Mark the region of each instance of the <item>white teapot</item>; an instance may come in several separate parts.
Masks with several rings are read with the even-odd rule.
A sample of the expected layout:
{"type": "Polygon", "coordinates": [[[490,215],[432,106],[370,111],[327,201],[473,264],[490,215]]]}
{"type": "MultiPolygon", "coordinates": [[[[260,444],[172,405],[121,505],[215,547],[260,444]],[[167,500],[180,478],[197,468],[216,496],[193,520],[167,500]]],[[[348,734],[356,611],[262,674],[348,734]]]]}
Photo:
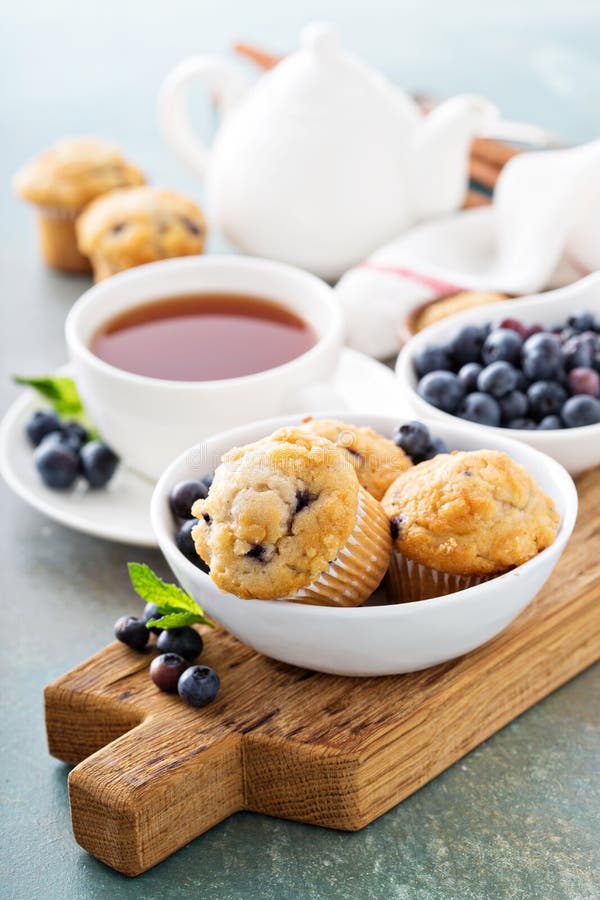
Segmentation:
{"type": "Polygon", "coordinates": [[[459,207],[465,193],[470,142],[495,111],[485,100],[471,96],[454,97],[424,116],[415,101],[338,44],[336,29],[327,24],[312,24],[303,30],[300,50],[289,55],[251,88],[237,67],[219,56],[196,56],[184,61],[167,76],[159,96],[159,119],[165,137],[176,153],[200,176],[206,179],[208,216],[241,251],[295,264],[328,279],[335,279],[378,247],[417,221],[448,213],[459,207]],[[193,131],[186,113],[186,90],[198,78],[219,95],[223,118],[210,151],[193,131]]]}

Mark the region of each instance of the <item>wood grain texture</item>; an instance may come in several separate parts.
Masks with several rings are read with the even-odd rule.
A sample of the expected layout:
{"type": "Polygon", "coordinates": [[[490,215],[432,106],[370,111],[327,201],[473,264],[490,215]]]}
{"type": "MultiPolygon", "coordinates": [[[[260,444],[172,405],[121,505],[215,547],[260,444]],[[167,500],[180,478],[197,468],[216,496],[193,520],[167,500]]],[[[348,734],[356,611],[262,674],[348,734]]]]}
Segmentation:
{"type": "Polygon", "coordinates": [[[458,660],[408,675],[368,679],[345,678],[311,673],[260,656],[223,631],[209,632],[202,660],[220,673],[222,689],[216,702],[200,711],[186,706],[176,697],[159,693],[146,672],[155,652],[140,655],[115,642],[46,688],[45,705],[49,750],[55,757],[76,765],[68,777],[74,835],[83,848],[127,876],[139,874],[237,810],[245,809],[344,830],[358,830],[415,791],[511,720],[600,657],[600,468],[579,478],[580,514],[574,535],[553,576],[533,604],[497,639],[458,660]]]}

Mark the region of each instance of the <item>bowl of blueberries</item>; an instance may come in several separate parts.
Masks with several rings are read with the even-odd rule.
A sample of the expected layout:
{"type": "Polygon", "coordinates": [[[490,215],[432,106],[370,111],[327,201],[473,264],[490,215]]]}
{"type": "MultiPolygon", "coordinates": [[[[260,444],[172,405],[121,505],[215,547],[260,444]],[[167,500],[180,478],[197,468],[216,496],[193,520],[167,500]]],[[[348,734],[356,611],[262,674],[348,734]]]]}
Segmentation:
{"type": "Polygon", "coordinates": [[[430,326],[417,334],[402,349],[396,365],[396,374],[405,391],[406,398],[417,415],[433,422],[459,420],[467,431],[478,431],[482,436],[491,430],[525,442],[559,461],[573,475],[600,463],[600,273],[596,273],[565,288],[533,296],[472,309],[430,326]]]}

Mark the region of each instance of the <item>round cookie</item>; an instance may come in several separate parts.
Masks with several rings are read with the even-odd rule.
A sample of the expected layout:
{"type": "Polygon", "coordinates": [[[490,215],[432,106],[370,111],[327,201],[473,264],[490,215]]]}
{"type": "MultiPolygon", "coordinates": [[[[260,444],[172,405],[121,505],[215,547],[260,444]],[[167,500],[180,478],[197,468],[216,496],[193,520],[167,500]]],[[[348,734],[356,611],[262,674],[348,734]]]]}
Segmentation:
{"type": "Polygon", "coordinates": [[[20,196],[38,207],[38,222],[42,253],[48,265],[63,271],[78,272],[90,270],[90,261],[78,249],[75,231],[75,220],[87,203],[112,190],[130,185],[143,185],[145,180],[141,171],[128,162],[117,147],[91,137],[64,139],[41,153],[18,172],[14,179],[14,188],[20,196]]]}
{"type": "Polygon", "coordinates": [[[316,420],[310,419],[299,426],[300,430],[328,439],[344,451],[355,469],[360,484],[377,500],[381,500],[387,489],[398,476],[412,467],[412,462],[400,447],[371,428],[351,425],[335,420],[316,420]]]}
{"type": "Polygon", "coordinates": [[[539,489],[526,469],[501,451],[481,450],[440,455],[416,466],[390,486],[383,499],[383,506],[389,518],[395,550],[407,559],[440,572],[464,576],[487,576],[497,574],[524,563],[553,542],[558,528],[559,518],[552,500],[539,489]]]}
{"type": "Polygon", "coordinates": [[[207,498],[194,503],[192,513],[200,520],[193,532],[197,552],[210,567],[210,575],[219,587],[240,597],[268,600],[288,598],[302,602],[336,605],[357,605],[370,595],[386,572],[391,544],[388,524],[381,506],[360,487],[354,470],[343,452],[327,440],[287,427],[260,441],[228,452],[217,469],[207,498]]]}
{"type": "Polygon", "coordinates": [[[200,254],[204,249],[206,231],[205,220],[199,207],[191,200],[177,192],[146,186],[115,191],[91,204],[77,222],[77,236],[80,251],[91,258],[96,281],[131,267],[161,259],[200,254]]]}

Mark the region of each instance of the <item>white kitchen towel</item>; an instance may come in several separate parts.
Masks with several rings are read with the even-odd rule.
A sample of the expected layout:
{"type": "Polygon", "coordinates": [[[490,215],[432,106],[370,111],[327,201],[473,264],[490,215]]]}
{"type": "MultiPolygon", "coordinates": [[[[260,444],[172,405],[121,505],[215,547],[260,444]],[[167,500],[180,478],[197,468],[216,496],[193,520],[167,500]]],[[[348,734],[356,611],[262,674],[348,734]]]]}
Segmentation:
{"type": "Polygon", "coordinates": [[[577,148],[529,152],[518,155],[506,164],[496,186],[492,205],[464,211],[418,226],[382,247],[362,263],[346,272],[335,288],[345,315],[347,344],[380,359],[398,351],[400,326],[409,312],[421,303],[467,290],[495,291],[517,296],[567,284],[600,268],[600,139],[577,148]]]}

